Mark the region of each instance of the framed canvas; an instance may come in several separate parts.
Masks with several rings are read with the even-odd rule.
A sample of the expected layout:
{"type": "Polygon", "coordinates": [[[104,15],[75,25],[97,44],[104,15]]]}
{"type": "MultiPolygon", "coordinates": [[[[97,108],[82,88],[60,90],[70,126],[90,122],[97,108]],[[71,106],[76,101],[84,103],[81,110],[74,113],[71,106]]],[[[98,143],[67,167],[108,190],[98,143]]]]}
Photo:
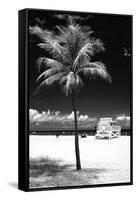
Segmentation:
{"type": "Polygon", "coordinates": [[[26,191],[79,188],[107,186],[129,185],[133,184],[132,155],[133,136],[132,121],[132,15],[125,15],[67,11],[48,10],[38,9],[24,9],[19,12],[19,185],[19,189],[26,191]]]}

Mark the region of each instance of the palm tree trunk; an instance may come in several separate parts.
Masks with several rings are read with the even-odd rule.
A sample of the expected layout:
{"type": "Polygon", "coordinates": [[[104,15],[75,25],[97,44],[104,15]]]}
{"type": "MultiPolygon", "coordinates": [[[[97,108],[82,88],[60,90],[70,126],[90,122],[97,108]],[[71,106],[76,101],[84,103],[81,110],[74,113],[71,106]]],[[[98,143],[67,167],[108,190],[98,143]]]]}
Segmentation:
{"type": "Polygon", "coordinates": [[[81,169],[80,155],[79,146],[79,139],[78,134],[77,119],[77,113],[75,105],[75,94],[73,90],[72,97],[72,103],[74,115],[75,129],[75,147],[76,161],[76,169],[79,170],[81,169]]]}

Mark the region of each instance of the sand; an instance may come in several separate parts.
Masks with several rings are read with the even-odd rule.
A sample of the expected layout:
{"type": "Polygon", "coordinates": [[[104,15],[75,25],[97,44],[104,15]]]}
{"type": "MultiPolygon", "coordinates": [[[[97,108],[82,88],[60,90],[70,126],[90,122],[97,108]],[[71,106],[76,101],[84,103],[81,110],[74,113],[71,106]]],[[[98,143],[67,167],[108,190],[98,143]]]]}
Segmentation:
{"type": "MultiPolygon", "coordinates": [[[[95,170],[100,173],[97,173],[97,178],[92,179],[92,184],[100,184],[115,183],[130,182],[130,136],[121,136],[120,138],[116,138],[109,140],[96,140],[94,136],[89,136],[86,138],[80,138],[80,150],[82,169],[90,169],[95,170]]],[[[57,138],[54,136],[30,136],[30,147],[29,152],[30,158],[47,157],[47,156],[52,159],[56,159],[64,161],[63,163],[71,164],[75,167],[75,153],[74,140],[74,136],[60,136],[57,138]]]]}

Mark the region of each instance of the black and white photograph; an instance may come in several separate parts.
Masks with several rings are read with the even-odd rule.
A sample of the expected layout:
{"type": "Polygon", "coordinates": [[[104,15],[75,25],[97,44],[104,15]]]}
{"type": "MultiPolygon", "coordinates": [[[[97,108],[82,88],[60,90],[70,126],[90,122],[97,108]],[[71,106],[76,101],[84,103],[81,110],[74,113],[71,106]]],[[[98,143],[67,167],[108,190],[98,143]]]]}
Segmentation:
{"type": "Polygon", "coordinates": [[[28,61],[28,111],[29,120],[28,124],[29,150],[29,189],[41,189],[102,186],[106,185],[127,184],[132,184],[132,80],[132,15],[121,15],[94,13],[78,12],[69,11],[37,10],[30,9],[28,12],[28,39],[27,43],[28,61]]]}

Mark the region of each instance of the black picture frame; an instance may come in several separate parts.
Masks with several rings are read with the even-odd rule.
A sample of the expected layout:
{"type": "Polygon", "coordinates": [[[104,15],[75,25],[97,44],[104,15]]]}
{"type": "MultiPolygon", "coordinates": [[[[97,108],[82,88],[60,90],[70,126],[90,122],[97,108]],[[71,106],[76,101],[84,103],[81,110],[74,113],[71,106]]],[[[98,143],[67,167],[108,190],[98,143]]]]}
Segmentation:
{"type": "Polygon", "coordinates": [[[19,30],[19,85],[19,109],[18,107],[19,113],[19,120],[18,125],[19,123],[18,140],[18,167],[19,171],[18,176],[18,187],[20,190],[27,191],[51,190],[85,188],[100,187],[115,186],[132,185],[133,183],[133,50],[133,16],[131,15],[119,14],[101,13],[70,11],[55,10],[37,9],[24,9],[19,11],[19,26],[18,24],[19,30]],[[29,50],[28,52],[29,44],[29,14],[31,11],[40,12],[47,12],[61,14],[76,14],[97,15],[112,16],[120,16],[124,17],[128,16],[131,20],[131,52],[130,81],[130,92],[131,96],[129,97],[130,99],[130,118],[131,116],[130,125],[130,130],[131,134],[130,141],[130,182],[115,183],[88,185],[67,186],[61,187],[56,187],[30,188],[29,185],[29,60],[29,50]]]}

